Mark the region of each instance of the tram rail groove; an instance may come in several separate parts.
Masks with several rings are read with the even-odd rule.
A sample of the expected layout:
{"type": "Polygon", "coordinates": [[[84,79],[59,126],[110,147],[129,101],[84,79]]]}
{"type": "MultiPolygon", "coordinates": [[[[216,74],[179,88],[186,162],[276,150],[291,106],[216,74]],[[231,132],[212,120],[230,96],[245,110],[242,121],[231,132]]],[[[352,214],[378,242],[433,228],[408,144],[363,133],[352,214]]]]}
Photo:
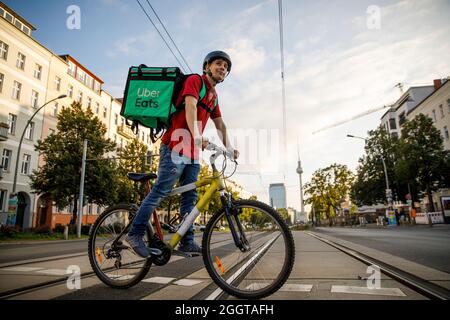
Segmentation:
{"type": "Polygon", "coordinates": [[[409,288],[423,295],[428,298],[435,300],[450,300],[450,291],[436,284],[400,269],[394,266],[364,254],[353,249],[337,243],[311,232],[306,232],[307,234],[327,244],[352,257],[368,265],[377,265],[384,274],[403,284],[409,288]]]}

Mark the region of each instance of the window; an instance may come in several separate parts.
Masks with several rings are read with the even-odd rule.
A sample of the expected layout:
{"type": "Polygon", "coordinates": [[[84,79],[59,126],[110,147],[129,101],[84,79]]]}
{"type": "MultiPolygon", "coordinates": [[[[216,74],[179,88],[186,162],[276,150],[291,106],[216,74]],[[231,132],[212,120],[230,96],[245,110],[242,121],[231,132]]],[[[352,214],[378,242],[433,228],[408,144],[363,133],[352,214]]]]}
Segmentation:
{"type": "Polygon", "coordinates": [[[20,96],[21,92],[22,84],[16,81],[14,81],[13,89],[12,94],[12,98],[18,100],[20,100],[20,96]]]}
{"type": "Polygon", "coordinates": [[[37,91],[33,90],[32,89],[31,105],[33,108],[37,108],[38,106],[38,101],[39,93],[37,91]]]}
{"type": "Polygon", "coordinates": [[[145,139],[145,134],[146,133],[142,132],[142,140],[144,143],[145,139]]]}
{"type": "Polygon", "coordinates": [[[54,82],[55,86],[55,90],[60,91],[61,82],[61,78],[60,78],[56,76],[54,82]]]}
{"type": "Polygon", "coordinates": [[[73,62],[69,61],[68,64],[69,65],[68,69],[68,73],[73,76],[75,76],[76,72],[76,66],[73,62]]]}
{"type": "MultiPolygon", "coordinates": [[[[0,8],[0,17],[3,17],[4,16],[4,12],[5,12],[3,8],[0,8]]],[[[0,209],[1,211],[1,207],[0,209]]]]}
{"type": "Polygon", "coordinates": [[[80,91],[79,90],[77,97],[77,102],[81,104],[82,102],[83,93],[80,91]]]}
{"type": "Polygon", "coordinates": [[[6,211],[5,206],[7,202],[7,190],[0,190],[0,211],[6,211]]]}
{"type": "Polygon", "coordinates": [[[3,149],[2,158],[1,164],[3,172],[4,171],[9,171],[11,160],[12,154],[12,150],[4,149],[3,149]]]}
{"type": "Polygon", "coordinates": [[[391,135],[392,138],[394,139],[398,139],[398,133],[396,132],[392,132],[391,135]]]}
{"type": "Polygon", "coordinates": [[[13,23],[13,19],[14,20],[12,15],[7,12],[5,12],[5,19],[11,23],[13,23]]]}
{"type": "Polygon", "coordinates": [[[42,67],[41,65],[37,64],[35,64],[34,75],[35,78],[40,80],[41,79],[42,67]]]}
{"type": "Polygon", "coordinates": [[[28,174],[30,169],[31,155],[25,154],[23,156],[21,171],[22,174],[28,174]]]}
{"type": "Polygon", "coordinates": [[[29,140],[33,140],[34,130],[35,124],[34,122],[30,122],[28,126],[27,127],[25,135],[25,138],[29,140]]]}
{"type": "Polygon", "coordinates": [[[22,28],[23,32],[31,36],[31,34],[30,30],[27,26],[23,25],[22,28]]]}
{"type": "Polygon", "coordinates": [[[446,141],[448,141],[450,137],[449,134],[449,132],[447,126],[444,126],[443,130],[444,132],[444,137],[446,141]]]}
{"type": "Polygon", "coordinates": [[[444,118],[444,111],[442,103],[440,106],[439,104],[439,109],[441,116],[441,118],[444,118]]]}
{"type": "Polygon", "coordinates": [[[402,112],[399,116],[399,125],[402,126],[403,124],[404,123],[405,123],[407,119],[406,120],[405,112],[402,112]]]}
{"type": "Polygon", "coordinates": [[[68,85],[67,96],[71,98],[73,97],[73,87],[72,85],[68,85]]]}
{"type": "Polygon", "coordinates": [[[25,55],[19,52],[18,55],[16,63],[16,67],[20,69],[24,70],[26,57],[25,55]]]}
{"type": "Polygon", "coordinates": [[[448,99],[447,102],[448,111],[450,114],[450,99],[448,99]]]}
{"type": "Polygon", "coordinates": [[[118,125],[118,114],[115,114],[115,120],[114,121],[115,125],[118,125]]]}
{"type": "Polygon", "coordinates": [[[435,110],[432,110],[432,116],[435,123],[437,121],[436,112],[435,110]]]}
{"type": "Polygon", "coordinates": [[[99,107],[100,107],[99,103],[96,103],[96,114],[99,114],[99,107]]]}
{"type": "Polygon", "coordinates": [[[100,93],[101,87],[100,83],[96,81],[94,81],[94,91],[98,93],[100,93]]]}
{"type": "Polygon", "coordinates": [[[12,135],[16,134],[15,133],[16,126],[17,120],[17,116],[12,114],[9,114],[8,121],[8,127],[9,125],[8,133],[12,135]]]}
{"type": "Polygon", "coordinates": [[[2,91],[4,80],[4,74],[0,73],[0,94],[2,91]]]}
{"type": "Polygon", "coordinates": [[[87,104],[87,108],[90,109],[92,104],[92,98],[88,97],[87,100],[88,101],[87,104]]]}
{"type": "Polygon", "coordinates": [[[5,59],[3,60],[7,60],[8,50],[9,46],[5,43],[1,41],[0,42],[0,58],[5,59]]]}
{"type": "Polygon", "coordinates": [[[106,118],[107,118],[107,107],[104,106],[103,109],[103,117],[106,118]]]}
{"type": "Polygon", "coordinates": [[[59,107],[58,102],[55,102],[53,106],[52,105],[51,114],[53,117],[57,117],[58,113],[58,111],[59,107]]]}
{"type": "Polygon", "coordinates": [[[396,128],[396,123],[395,118],[390,118],[389,121],[389,125],[391,130],[395,130],[396,128]]]}
{"type": "Polygon", "coordinates": [[[17,18],[14,23],[14,24],[17,28],[21,30],[22,26],[22,24],[17,18]]]}

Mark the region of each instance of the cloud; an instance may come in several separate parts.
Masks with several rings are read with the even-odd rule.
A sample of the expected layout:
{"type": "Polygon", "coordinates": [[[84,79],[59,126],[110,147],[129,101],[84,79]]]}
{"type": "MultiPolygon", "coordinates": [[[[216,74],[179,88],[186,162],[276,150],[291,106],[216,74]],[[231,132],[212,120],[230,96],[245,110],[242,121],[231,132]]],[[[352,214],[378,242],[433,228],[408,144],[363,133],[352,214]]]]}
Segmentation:
{"type": "MultiPolygon", "coordinates": [[[[307,181],[315,170],[335,162],[345,164],[354,169],[363,151],[363,145],[345,138],[347,133],[364,136],[368,131],[376,128],[379,124],[380,111],[313,136],[315,130],[351,117],[367,110],[393,102],[401,95],[395,86],[399,82],[432,84],[433,79],[450,75],[450,63],[446,57],[450,51],[448,16],[450,4],[444,0],[428,1],[409,0],[382,7],[381,30],[369,30],[366,25],[367,17],[363,11],[360,16],[350,18],[348,22],[351,28],[347,42],[324,42],[329,26],[305,39],[300,39],[286,47],[289,66],[286,70],[288,141],[288,153],[284,158],[288,172],[287,184],[298,177],[295,173],[297,136],[300,136],[304,174],[303,181],[307,181]]],[[[228,125],[234,128],[281,128],[282,121],[281,104],[281,84],[279,62],[279,47],[275,45],[268,47],[261,45],[264,34],[259,37],[246,37],[249,31],[245,28],[249,23],[242,22],[232,35],[241,35],[241,40],[235,40],[228,49],[236,56],[232,74],[220,89],[222,112],[228,125]]],[[[298,190],[288,191],[288,202],[298,206],[298,190]]],[[[246,182],[245,185],[251,192],[254,184],[246,182]]],[[[259,196],[266,198],[265,193],[259,190],[259,196]]],[[[261,189],[258,183],[253,190],[261,189]]],[[[250,180],[240,176],[244,182],[250,180]]]]}

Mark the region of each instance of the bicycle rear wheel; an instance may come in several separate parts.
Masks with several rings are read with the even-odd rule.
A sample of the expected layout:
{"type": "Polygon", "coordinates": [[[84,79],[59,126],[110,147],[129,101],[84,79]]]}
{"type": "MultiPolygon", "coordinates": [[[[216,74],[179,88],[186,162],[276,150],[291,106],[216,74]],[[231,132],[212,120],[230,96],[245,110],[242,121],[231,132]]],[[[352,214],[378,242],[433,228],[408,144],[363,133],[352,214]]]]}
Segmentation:
{"type": "MultiPolygon", "coordinates": [[[[248,242],[250,249],[245,252],[241,251],[235,244],[224,210],[218,212],[210,219],[203,236],[203,259],[207,270],[214,282],[227,293],[239,298],[252,299],[257,299],[265,297],[275,292],[285,283],[291,272],[294,263],[295,255],[294,241],[291,233],[286,224],[280,216],[277,211],[263,203],[252,200],[240,200],[234,202],[234,207],[248,242]]],[[[233,224],[237,227],[237,221],[232,217],[233,224]]]]}
{"type": "MultiPolygon", "coordinates": [[[[119,204],[106,209],[98,218],[91,228],[89,236],[88,253],[91,266],[93,270],[100,280],[109,286],[116,288],[128,288],[140,282],[147,274],[151,266],[151,259],[145,259],[137,256],[124,240],[128,232],[128,229],[118,240],[116,246],[112,246],[113,242],[117,239],[120,234],[129,224],[136,212],[131,205],[125,204],[119,204]]],[[[148,239],[150,239],[150,231],[147,227],[146,235],[144,237],[144,242],[148,243],[148,239]]]]}

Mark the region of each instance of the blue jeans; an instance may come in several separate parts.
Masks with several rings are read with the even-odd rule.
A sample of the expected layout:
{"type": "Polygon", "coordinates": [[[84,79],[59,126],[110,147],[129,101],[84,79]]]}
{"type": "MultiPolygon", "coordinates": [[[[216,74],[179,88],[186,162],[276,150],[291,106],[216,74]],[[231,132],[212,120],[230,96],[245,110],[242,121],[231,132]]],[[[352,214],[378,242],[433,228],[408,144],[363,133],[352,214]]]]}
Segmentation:
{"type": "MultiPolygon", "coordinates": [[[[133,222],[129,235],[136,235],[143,236],[151,214],[160,203],[172,190],[177,181],[180,180],[180,186],[188,184],[197,181],[200,169],[200,165],[187,157],[173,153],[165,144],[161,143],[160,152],[160,159],[158,171],[158,177],[155,184],[150,192],[143,201],[133,222]]],[[[194,207],[197,200],[197,191],[194,189],[182,194],[180,210],[181,216],[188,214],[194,207]]],[[[193,241],[194,237],[193,226],[191,226],[181,241],[182,244],[187,244],[193,241]]]]}

